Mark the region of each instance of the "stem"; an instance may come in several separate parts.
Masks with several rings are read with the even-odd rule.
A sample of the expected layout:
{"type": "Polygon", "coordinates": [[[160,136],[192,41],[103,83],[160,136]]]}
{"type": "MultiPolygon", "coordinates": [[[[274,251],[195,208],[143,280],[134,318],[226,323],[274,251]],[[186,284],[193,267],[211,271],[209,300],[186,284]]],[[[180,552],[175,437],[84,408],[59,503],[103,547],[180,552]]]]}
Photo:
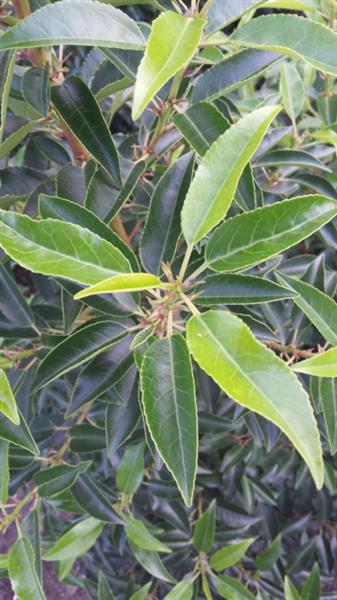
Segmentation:
{"type": "Polygon", "coordinates": [[[208,264],[206,263],[204,263],[198,267],[188,278],[187,282],[188,282],[195,279],[208,268],[208,264]]]}
{"type": "Polygon", "coordinates": [[[200,16],[204,18],[206,18],[209,10],[213,2],[213,0],[207,0],[205,4],[200,13],[200,16]]]}
{"type": "Polygon", "coordinates": [[[199,315],[200,313],[196,306],[193,303],[186,295],[182,293],[181,296],[184,301],[186,305],[190,310],[193,315],[199,315]]]}
{"type": "Polygon", "coordinates": [[[21,510],[35,495],[37,491],[37,488],[35,488],[27,494],[17,505],[14,511],[7,516],[2,522],[1,526],[0,527],[0,532],[6,529],[11,522],[16,519],[16,518],[19,514],[21,510]]]}
{"type": "Polygon", "coordinates": [[[189,262],[193,250],[193,246],[191,245],[190,244],[187,248],[182,264],[180,270],[178,277],[178,278],[182,282],[185,275],[189,262]]]}

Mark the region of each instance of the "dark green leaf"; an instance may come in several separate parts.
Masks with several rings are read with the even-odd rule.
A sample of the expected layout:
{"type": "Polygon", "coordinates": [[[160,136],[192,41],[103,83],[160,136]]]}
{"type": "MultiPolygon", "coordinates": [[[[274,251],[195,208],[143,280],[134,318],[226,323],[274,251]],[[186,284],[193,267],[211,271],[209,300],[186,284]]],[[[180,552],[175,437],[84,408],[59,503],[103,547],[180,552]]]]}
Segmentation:
{"type": "Polygon", "coordinates": [[[229,274],[217,274],[206,277],[205,280],[195,287],[198,296],[195,300],[196,304],[208,306],[212,306],[220,304],[235,305],[244,305],[276,301],[295,296],[295,292],[289,296],[289,291],[285,288],[266,279],[249,275],[229,274]]]}
{"type": "Polygon", "coordinates": [[[144,473],[144,443],[130,446],[125,449],[123,456],[118,466],[116,474],[116,481],[118,489],[125,494],[132,495],[136,492],[143,479],[144,473]]]}
{"type": "Polygon", "coordinates": [[[198,520],[195,526],[193,538],[193,543],[196,549],[200,552],[209,553],[213,545],[214,541],[215,530],[216,508],[216,502],[217,501],[213,500],[198,520]]]}
{"type": "Polygon", "coordinates": [[[38,487],[39,496],[44,497],[52,497],[71,487],[78,477],[80,473],[82,473],[88,469],[91,463],[92,462],[88,461],[73,465],[63,464],[39,471],[34,475],[34,479],[38,487]]]}
{"type": "Polygon", "coordinates": [[[42,68],[34,67],[27,70],[24,74],[22,80],[22,93],[25,99],[33,108],[44,116],[47,116],[49,107],[49,68],[47,67],[42,68]]]}

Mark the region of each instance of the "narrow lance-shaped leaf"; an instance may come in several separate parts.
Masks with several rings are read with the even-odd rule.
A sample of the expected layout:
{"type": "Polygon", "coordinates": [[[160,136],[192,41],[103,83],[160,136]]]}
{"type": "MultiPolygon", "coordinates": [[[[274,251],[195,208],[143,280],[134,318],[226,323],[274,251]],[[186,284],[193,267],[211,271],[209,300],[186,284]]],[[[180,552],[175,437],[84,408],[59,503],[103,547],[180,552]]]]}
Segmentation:
{"type": "Polygon", "coordinates": [[[221,304],[232,305],[245,305],[283,300],[294,296],[297,294],[267,279],[250,275],[234,274],[221,274],[208,275],[200,284],[195,286],[196,294],[195,303],[199,305],[209,306],[213,306],[221,304]]]}
{"type": "Polygon", "coordinates": [[[37,10],[14,27],[9,28],[0,38],[0,50],[34,47],[52,46],[60,44],[108,47],[125,49],[140,50],[144,47],[145,43],[142,35],[134,21],[121,11],[111,6],[96,2],[85,0],[66,0],[53,4],[49,4],[37,10]]]}
{"type": "Polygon", "coordinates": [[[82,462],[77,465],[57,465],[53,467],[39,471],[34,475],[34,479],[38,487],[39,496],[44,497],[52,497],[62,492],[71,486],[76,480],[80,473],[85,472],[89,467],[91,463],[89,460],[85,462],[82,462]]]}
{"type": "Polygon", "coordinates": [[[290,63],[281,63],[281,75],[280,86],[284,108],[296,127],[296,119],[302,110],[305,99],[305,89],[304,84],[295,66],[290,63]]]}
{"type": "Polygon", "coordinates": [[[337,450],[337,423],[336,419],[337,405],[337,378],[325,378],[320,381],[319,391],[325,425],[327,438],[329,443],[331,455],[334,455],[337,450]]]}
{"type": "Polygon", "coordinates": [[[118,275],[104,280],[88,288],[83,289],[74,296],[76,300],[97,294],[129,292],[148,290],[158,288],[166,287],[167,284],[163,284],[159,278],[154,275],[146,273],[130,273],[123,275],[118,275]]]}
{"type": "Polygon", "coordinates": [[[217,228],[210,238],[206,248],[206,262],[213,270],[225,272],[238,270],[253,266],[272,257],[294,245],[309,236],[337,215],[337,204],[336,200],[317,195],[309,195],[279,202],[233,217],[217,228]]]}
{"type": "Polygon", "coordinates": [[[66,560],[79,557],[86,553],[89,548],[93,545],[106,524],[92,517],[90,517],[77,523],[57,540],[54,546],[44,555],[43,559],[47,561],[53,561],[66,560]]]}
{"type": "Polygon", "coordinates": [[[269,106],[252,112],[233,125],[213,143],[202,159],[198,169],[189,189],[182,211],[182,228],[185,238],[189,245],[193,245],[200,240],[216,225],[224,218],[233,199],[241,174],[260,143],[268,127],[279,111],[281,107],[269,106]]]}
{"type": "Polygon", "coordinates": [[[210,559],[210,567],[218,572],[222,571],[234,565],[239,562],[243,558],[251,544],[254,542],[255,538],[250,538],[239,543],[235,543],[220,549],[213,554],[210,559]]]}
{"type": "Polygon", "coordinates": [[[98,600],[115,600],[115,597],[112,592],[108,581],[103,571],[99,571],[98,586],[97,592],[98,594],[98,600]]]}
{"type": "Polygon", "coordinates": [[[126,517],[125,522],[125,531],[128,538],[134,543],[141,548],[146,550],[158,552],[170,553],[171,551],[169,547],[162,543],[150,533],[143,522],[139,520],[132,517],[126,517]]]}
{"type": "Polygon", "coordinates": [[[191,353],[202,369],[206,371],[233,400],[267,418],[280,428],[292,442],[307,464],[318,488],[323,486],[323,463],[318,431],[308,396],[289,368],[270,350],[257,341],[246,324],[234,315],[228,312],[210,310],[205,313],[193,316],[187,323],[187,342],[191,353]]]}
{"type": "Polygon", "coordinates": [[[63,277],[85,284],[93,284],[119,273],[131,272],[130,263],[117,248],[96,234],[73,224],[51,219],[46,219],[42,221],[34,221],[28,216],[0,210],[0,245],[9,256],[28,269],[46,275],[63,277]]]}
{"type": "Polygon", "coordinates": [[[327,73],[337,74],[337,33],[331,29],[309,19],[293,15],[283,15],[268,15],[257,18],[237,28],[231,38],[232,42],[237,42],[245,46],[272,50],[281,53],[303,59],[316,68],[327,73]]]}
{"type": "Polygon", "coordinates": [[[141,371],[142,399],[146,421],[152,438],[160,454],[175,480],[186,504],[191,505],[193,497],[197,463],[198,446],[196,405],[194,383],[190,359],[184,338],[180,335],[176,335],[158,340],[149,347],[144,356],[141,371]]]}
{"type": "Polygon", "coordinates": [[[18,411],[20,422],[19,426],[15,424],[6,417],[1,417],[0,422],[0,438],[16,445],[23,448],[29,452],[34,455],[39,455],[39,450],[23,416],[19,409],[18,411]]]}
{"type": "Polygon", "coordinates": [[[145,446],[143,442],[142,443],[133,445],[126,448],[116,471],[116,482],[118,490],[128,495],[133,495],[137,490],[143,479],[144,473],[144,450],[145,446]]]}
{"type": "Polygon", "coordinates": [[[189,63],[197,49],[201,36],[204,21],[200,18],[187,18],[170,11],[166,11],[153,21],[151,33],[148,40],[144,56],[138,68],[135,89],[132,115],[134,120],[138,118],[161,87],[183,67],[189,63]]]}
{"type": "Polygon", "coordinates": [[[198,520],[195,526],[193,538],[193,544],[198,551],[201,552],[208,553],[211,549],[214,542],[215,530],[216,508],[216,502],[217,501],[213,500],[198,520]]]}
{"type": "Polygon", "coordinates": [[[189,107],[185,112],[174,115],[173,120],[176,126],[194,149],[202,156],[205,154],[213,142],[230,127],[230,123],[215,106],[207,102],[201,102],[189,107]]]}
{"type": "Polygon", "coordinates": [[[165,600],[191,600],[193,595],[193,581],[186,580],[179,583],[165,596],[165,600]]]}
{"type": "Polygon", "coordinates": [[[9,444],[7,441],[0,439],[0,463],[1,467],[0,488],[0,506],[6,505],[9,493],[8,487],[9,485],[9,480],[10,476],[9,469],[9,444]]]}
{"type": "Polygon", "coordinates": [[[295,364],[292,368],[294,371],[319,377],[337,377],[337,346],[324,352],[315,355],[307,359],[295,364]]]}
{"type": "Polygon", "coordinates": [[[20,537],[12,547],[9,553],[8,570],[11,583],[14,593],[19,600],[46,600],[45,596],[35,569],[35,561],[33,548],[28,538],[24,537],[20,537]]]}
{"type": "Polygon", "coordinates": [[[227,600],[254,600],[255,596],[236,578],[231,577],[227,576],[222,576],[220,577],[216,577],[215,582],[216,589],[219,595],[227,600]]]}
{"type": "Polygon", "coordinates": [[[284,596],[285,600],[302,600],[301,596],[288,576],[285,577],[284,590],[284,596]]]}
{"type": "Polygon", "coordinates": [[[164,564],[161,560],[157,552],[149,551],[141,548],[130,539],[129,538],[128,542],[131,549],[136,559],[143,568],[157,579],[158,579],[172,583],[176,583],[175,579],[173,578],[167,570],[164,564]]]}
{"type": "Polygon", "coordinates": [[[3,369],[0,369],[0,413],[2,413],[16,425],[20,425],[20,419],[17,408],[14,396],[9,382],[5,372],[3,369]]]}

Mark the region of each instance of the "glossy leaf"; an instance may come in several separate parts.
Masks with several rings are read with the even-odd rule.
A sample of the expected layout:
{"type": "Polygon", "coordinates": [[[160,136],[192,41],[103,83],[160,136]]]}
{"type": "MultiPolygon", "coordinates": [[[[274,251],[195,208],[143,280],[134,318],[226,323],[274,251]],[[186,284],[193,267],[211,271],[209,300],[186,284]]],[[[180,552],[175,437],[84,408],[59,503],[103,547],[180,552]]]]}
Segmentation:
{"type": "Polygon", "coordinates": [[[233,199],[241,174],[260,143],[269,125],[279,111],[279,107],[272,106],[258,109],[241,119],[216,140],[204,156],[189,189],[182,211],[182,228],[185,238],[189,245],[193,245],[200,240],[216,225],[224,218],[233,199]]]}
{"type": "Polygon", "coordinates": [[[96,485],[95,481],[86,473],[81,473],[72,486],[71,493],[80,506],[91,516],[101,521],[121,524],[125,524],[123,520],[115,511],[112,506],[112,503],[102,490],[100,485],[96,485]]]}
{"type": "Polygon", "coordinates": [[[220,549],[213,554],[210,559],[210,567],[218,572],[222,571],[238,563],[245,555],[250,545],[254,542],[255,538],[250,538],[239,543],[235,543],[220,549]]]}
{"type": "Polygon", "coordinates": [[[34,319],[31,308],[24,298],[14,280],[4,266],[0,264],[0,308],[1,312],[9,321],[13,322],[17,325],[30,329],[32,327],[34,319]]]}
{"type": "Polygon", "coordinates": [[[193,377],[189,355],[185,341],[179,334],[174,336],[157,340],[149,347],[144,356],[141,371],[142,400],[147,426],[158,451],[175,480],[186,504],[190,505],[192,501],[196,473],[198,449],[196,403],[193,377]]]}
{"type": "Polygon", "coordinates": [[[1,36],[0,45],[0,50],[32,47],[51,46],[60,44],[109,47],[139,50],[144,47],[144,40],[140,31],[134,21],[121,11],[111,6],[86,0],[64,0],[55,4],[48,4],[36,11],[14,27],[10,28],[1,36]]]}
{"type": "Polygon", "coordinates": [[[312,357],[295,364],[292,368],[294,371],[319,377],[337,377],[337,347],[328,349],[324,352],[313,355],[312,357]]]}
{"type": "Polygon", "coordinates": [[[256,340],[248,327],[236,316],[228,312],[210,311],[201,315],[195,315],[187,323],[187,342],[191,353],[202,369],[204,369],[233,400],[270,420],[280,428],[290,439],[307,464],[318,488],[322,486],[323,477],[322,460],[318,431],[308,396],[286,365],[268,349],[256,340]]]}
{"type": "Polygon", "coordinates": [[[254,162],[254,166],[272,166],[295,165],[310,168],[315,168],[324,171],[330,171],[330,169],[322,162],[306,151],[300,150],[284,150],[273,150],[257,158],[254,162]]]}
{"type": "Polygon", "coordinates": [[[267,279],[250,275],[230,274],[215,274],[207,277],[199,284],[194,288],[198,296],[194,302],[199,305],[212,306],[220,304],[235,305],[245,305],[283,300],[293,296],[294,292],[290,297],[287,289],[267,279]]]}
{"type": "Polygon", "coordinates": [[[158,552],[170,553],[172,551],[164,544],[163,544],[152,535],[143,522],[138,519],[134,519],[133,517],[127,517],[126,519],[125,530],[127,537],[140,548],[151,551],[158,552]]]}
{"type": "Polygon", "coordinates": [[[186,580],[179,583],[165,596],[165,600],[191,600],[193,595],[193,581],[186,580]]]}
{"type": "Polygon", "coordinates": [[[20,537],[12,547],[9,553],[8,566],[8,570],[11,583],[14,593],[19,600],[46,600],[45,596],[34,565],[34,550],[28,538],[24,537],[20,537]]]}
{"type": "Polygon", "coordinates": [[[84,289],[77,293],[74,297],[77,300],[93,295],[111,293],[131,292],[138,291],[143,291],[152,289],[165,287],[165,284],[162,283],[159,278],[154,275],[146,273],[130,273],[123,275],[118,275],[104,280],[94,285],[84,289]]]}
{"type": "Polygon", "coordinates": [[[337,204],[335,200],[316,195],[294,198],[263,207],[234,217],[225,222],[213,233],[206,247],[206,261],[213,270],[226,272],[243,269],[257,264],[289,248],[310,235],[332,219],[337,213],[337,204]]]}
{"type": "Polygon", "coordinates": [[[233,2],[223,4],[223,0],[213,0],[208,11],[208,22],[206,30],[208,35],[226,26],[227,26],[241,17],[247,12],[258,7],[258,5],[262,4],[264,0],[236,0],[233,2]]]}
{"type": "Polygon", "coordinates": [[[118,466],[116,473],[116,481],[118,489],[125,494],[132,495],[136,492],[143,479],[144,473],[144,443],[140,443],[126,448],[124,452],[123,457],[118,466]]]}
{"type": "Polygon", "coordinates": [[[0,422],[0,438],[23,448],[29,452],[34,455],[39,455],[39,450],[23,416],[20,410],[18,410],[20,422],[20,424],[16,425],[6,417],[1,417],[0,422]]]}
{"type": "Polygon", "coordinates": [[[193,544],[199,552],[203,552],[207,554],[211,549],[214,542],[215,530],[216,506],[216,502],[213,500],[198,520],[195,526],[193,538],[193,544]]]}
{"type": "Polygon", "coordinates": [[[302,110],[305,99],[305,89],[304,84],[295,66],[290,63],[284,62],[281,65],[281,75],[280,86],[283,104],[286,111],[294,124],[302,110]]]}
{"type": "Polygon", "coordinates": [[[92,517],[90,517],[77,523],[62,535],[43,557],[44,560],[49,561],[53,561],[66,560],[79,557],[86,553],[89,548],[93,545],[103,529],[105,524],[98,520],[92,517]]]}
{"type": "Polygon", "coordinates": [[[20,425],[20,419],[15,400],[9,381],[4,370],[0,368],[0,413],[4,414],[6,417],[16,425],[20,425]]]}
{"type": "Polygon", "coordinates": [[[32,67],[25,72],[22,78],[22,93],[26,101],[37,111],[44,116],[47,116],[49,107],[49,71],[48,67],[38,68],[40,67],[32,67]]]}
{"type": "Polygon", "coordinates": [[[193,148],[202,156],[205,154],[213,142],[230,127],[230,123],[215,106],[207,102],[200,102],[190,107],[183,113],[177,113],[173,118],[174,123],[193,148]]]}
{"type": "Polygon", "coordinates": [[[92,462],[88,461],[80,463],[77,465],[57,465],[53,467],[39,471],[34,475],[34,479],[38,487],[39,496],[44,497],[52,497],[62,492],[66,489],[72,486],[72,485],[76,480],[80,473],[86,472],[92,462]]]}
{"type": "Polygon", "coordinates": [[[28,269],[42,274],[62,277],[86,284],[93,284],[113,275],[131,271],[129,262],[118,249],[95,234],[75,225],[52,219],[48,219],[41,221],[33,221],[30,217],[0,210],[0,245],[9,256],[28,269]]]}
{"type": "Polygon", "coordinates": [[[138,68],[135,89],[132,115],[135,121],[140,116],[148,104],[166,82],[190,61],[197,49],[201,36],[204,21],[200,18],[187,18],[170,11],[163,13],[153,21],[151,33],[146,48],[144,56],[138,68]]]}

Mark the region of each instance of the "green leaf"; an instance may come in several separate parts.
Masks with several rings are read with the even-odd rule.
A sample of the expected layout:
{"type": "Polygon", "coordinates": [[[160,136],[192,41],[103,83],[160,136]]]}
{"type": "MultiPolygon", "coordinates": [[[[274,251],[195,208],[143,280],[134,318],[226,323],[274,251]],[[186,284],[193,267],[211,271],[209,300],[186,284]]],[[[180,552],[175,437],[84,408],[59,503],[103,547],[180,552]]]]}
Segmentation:
{"type": "Polygon", "coordinates": [[[254,542],[255,538],[250,538],[241,542],[230,545],[220,549],[213,554],[210,559],[210,567],[218,572],[222,571],[238,563],[245,555],[250,545],[254,542]]]}
{"type": "Polygon", "coordinates": [[[327,172],[331,172],[330,168],[328,167],[314,156],[302,150],[289,150],[277,149],[279,150],[274,150],[263,155],[254,160],[254,166],[273,166],[294,165],[322,170],[327,172]]]}
{"type": "Polygon", "coordinates": [[[333,199],[317,195],[309,195],[286,200],[233,217],[218,227],[211,237],[206,248],[206,262],[213,270],[225,272],[246,269],[270,258],[296,244],[313,233],[337,215],[337,202],[333,199]]]}
{"type": "Polygon", "coordinates": [[[158,579],[172,583],[176,583],[173,577],[170,575],[165,566],[156,552],[146,550],[141,548],[129,539],[129,544],[132,551],[136,559],[143,568],[157,579],[158,579]]]}
{"type": "Polygon", "coordinates": [[[11,583],[14,592],[18,600],[46,600],[45,596],[36,572],[35,565],[34,551],[29,539],[25,537],[20,537],[12,547],[9,553],[8,566],[8,570],[11,583]]]}
{"type": "Polygon", "coordinates": [[[238,28],[231,37],[232,41],[247,47],[252,47],[272,50],[278,52],[304,60],[319,70],[337,75],[337,33],[325,26],[309,19],[293,15],[279,15],[267,15],[254,19],[238,28]]]}
{"type": "Polygon", "coordinates": [[[192,153],[187,153],[180,158],[167,169],[160,179],[153,193],[146,221],[140,243],[140,254],[142,262],[147,271],[159,275],[162,262],[171,262],[175,254],[178,240],[181,233],[180,216],[182,206],[190,183],[194,161],[192,153]]]}
{"type": "MultiPolygon", "coordinates": [[[[0,501],[0,506],[4,506],[7,502],[9,492],[8,488],[9,484],[9,479],[10,475],[9,470],[9,444],[7,441],[0,439],[0,501]]],[[[0,563],[0,570],[1,568],[1,560],[0,563]]]]}
{"type": "Polygon", "coordinates": [[[145,327],[145,328],[141,330],[136,334],[131,343],[130,348],[132,350],[134,350],[140,346],[148,340],[153,334],[157,326],[156,323],[155,323],[145,327]]]}
{"type": "Polygon", "coordinates": [[[98,600],[115,600],[115,598],[112,592],[108,581],[103,571],[99,570],[98,587],[98,600]]]}
{"type": "Polygon", "coordinates": [[[231,398],[243,406],[260,414],[274,423],[287,435],[303,458],[312,474],[318,488],[322,487],[323,479],[323,471],[322,454],[317,427],[308,396],[293,374],[281,359],[255,339],[247,325],[232,313],[212,310],[200,315],[195,315],[187,323],[187,342],[191,353],[202,369],[206,371],[231,398]]]}
{"type": "Polygon", "coordinates": [[[153,21],[150,36],[148,40],[144,56],[138,68],[135,87],[132,117],[136,120],[163,85],[181,69],[189,63],[196,51],[199,44],[204,23],[203,19],[186,17],[170,11],[165,11],[153,21]]]}
{"type": "Polygon", "coordinates": [[[279,111],[281,107],[269,106],[254,111],[240,120],[230,128],[214,142],[201,161],[198,169],[189,189],[182,211],[182,228],[185,238],[189,245],[193,245],[200,240],[216,225],[224,218],[233,199],[242,172],[259,145],[268,127],[279,111]]]}
{"type": "Polygon", "coordinates": [[[147,426],[158,451],[175,480],[184,500],[187,505],[191,505],[193,498],[197,464],[198,449],[197,416],[194,383],[190,359],[184,338],[180,335],[175,335],[167,338],[159,339],[148,348],[142,361],[141,376],[142,400],[147,426]]]}
{"type": "Polygon", "coordinates": [[[162,288],[168,285],[162,282],[157,276],[146,273],[128,273],[123,275],[118,275],[104,280],[94,285],[84,289],[77,293],[74,297],[77,300],[93,295],[109,293],[113,293],[130,292],[148,290],[156,288],[162,288]]]}
{"type": "Polygon", "coordinates": [[[280,87],[282,98],[282,102],[286,112],[293,122],[294,123],[302,111],[305,99],[305,86],[296,68],[293,64],[284,61],[281,65],[281,72],[280,87]]]}
{"type": "Polygon", "coordinates": [[[66,338],[49,352],[40,363],[35,375],[33,384],[35,390],[45,386],[55,379],[60,377],[72,369],[77,367],[110,347],[128,334],[127,326],[121,322],[104,320],[104,321],[92,323],[82,327],[66,338]]]}
{"type": "Polygon", "coordinates": [[[291,581],[288,576],[285,577],[284,588],[284,594],[285,600],[302,600],[301,596],[300,595],[291,581]]]}
{"type": "Polygon", "coordinates": [[[230,123],[215,106],[207,102],[201,102],[191,106],[183,113],[178,113],[174,115],[173,120],[174,124],[181,132],[190,145],[202,156],[205,154],[213,142],[230,127],[230,123]]]}
{"type": "Polygon", "coordinates": [[[0,160],[5,158],[6,156],[10,154],[13,149],[25,139],[27,135],[31,132],[34,126],[36,125],[37,121],[32,120],[27,122],[22,126],[15,130],[15,132],[8,136],[0,145],[0,160]]]}
{"type": "MultiPolygon", "coordinates": [[[[33,67],[24,72],[22,79],[22,93],[26,102],[31,105],[33,109],[37,111],[43,116],[47,116],[49,107],[50,96],[49,89],[49,68],[45,67],[41,68],[37,67],[33,67]]],[[[1,45],[1,38],[0,43],[1,45]]]]}
{"type": "Polygon", "coordinates": [[[235,0],[235,2],[231,2],[224,4],[223,0],[212,0],[208,13],[208,21],[206,30],[207,36],[214,32],[225,27],[241,17],[246,13],[251,10],[262,4],[264,0],[235,0]]]}
{"type": "Polygon", "coordinates": [[[134,21],[121,11],[113,7],[97,2],[82,0],[65,0],[52,4],[48,4],[36,11],[15,26],[7,29],[0,39],[0,50],[34,47],[52,46],[60,44],[108,47],[137,50],[141,50],[145,43],[142,35],[134,21]]]}
{"type": "Polygon", "coordinates": [[[206,510],[201,516],[198,520],[195,526],[193,538],[193,544],[196,549],[200,552],[208,553],[211,549],[214,542],[215,530],[216,508],[216,502],[214,499],[209,505],[206,510]]]}
{"type": "Polygon", "coordinates": [[[337,378],[325,378],[320,381],[320,397],[323,413],[324,420],[326,428],[326,432],[331,454],[334,455],[337,451],[337,425],[336,421],[337,403],[337,378]]]}
{"type": "Polygon", "coordinates": [[[0,309],[2,314],[10,321],[14,322],[17,326],[21,326],[28,329],[32,328],[34,317],[31,308],[22,294],[12,277],[4,266],[0,264],[0,309]]]}
{"type": "Polygon", "coordinates": [[[139,547],[143,549],[156,552],[171,553],[171,549],[169,548],[154,537],[148,530],[143,522],[139,520],[132,517],[126,517],[125,531],[128,538],[139,547]]]}
{"type": "Polygon", "coordinates": [[[146,584],[139,589],[131,596],[130,600],[146,600],[146,599],[148,596],[149,591],[152,584],[151,580],[150,582],[146,584]]]}
{"type": "Polygon", "coordinates": [[[191,600],[193,595],[193,581],[186,580],[179,583],[166,595],[164,600],[191,600]]]}
{"type": "Polygon", "coordinates": [[[143,480],[144,472],[144,454],[145,444],[143,443],[129,446],[125,449],[122,460],[120,462],[117,468],[116,475],[116,483],[119,491],[120,491],[127,495],[133,495],[137,490],[143,480]]]}
{"type": "Polygon", "coordinates": [[[130,272],[130,263],[117,248],[97,235],[76,225],[52,219],[36,221],[27,216],[0,210],[0,245],[10,257],[29,270],[47,275],[62,277],[88,285],[96,283],[108,277],[121,273],[130,272]]]}
{"type": "Polygon", "coordinates": [[[4,370],[0,368],[0,413],[2,413],[11,421],[16,425],[20,425],[20,419],[17,408],[15,399],[8,379],[4,370]]]}
{"type": "Polygon", "coordinates": [[[221,597],[227,600],[255,600],[255,596],[253,596],[243,584],[237,579],[227,576],[221,576],[215,578],[215,586],[217,591],[221,597]]]}
{"type": "Polygon", "coordinates": [[[24,418],[20,410],[18,410],[20,422],[20,424],[16,425],[11,421],[5,417],[0,418],[0,438],[23,448],[27,450],[34,455],[39,455],[39,450],[32,436],[24,418]]]}
{"type": "Polygon", "coordinates": [[[257,569],[263,571],[267,571],[271,570],[273,566],[280,556],[281,546],[282,539],[280,533],[273,541],[269,547],[258,555],[255,562],[257,569]]]}
{"type": "Polygon", "coordinates": [[[62,465],[57,465],[53,467],[39,471],[34,474],[34,479],[38,487],[39,496],[44,497],[52,497],[62,492],[72,486],[72,485],[76,480],[80,473],[85,472],[89,467],[92,461],[88,461],[73,465],[64,464],[62,465]]]}
{"type": "Polygon", "coordinates": [[[72,486],[71,493],[79,505],[91,516],[101,521],[122,524],[124,524],[123,518],[119,517],[112,507],[112,503],[103,492],[100,486],[96,485],[92,478],[86,473],[81,473],[72,486]]]}
{"type": "Polygon", "coordinates": [[[337,347],[329,349],[326,351],[313,356],[310,358],[302,361],[292,366],[293,371],[307,374],[319,377],[337,377],[337,347]]]}
{"type": "Polygon", "coordinates": [[[320,573],[319,568],[316,562],[310,574],[301,591],[301,595],[303,600],[320,600],[321,596],[320,573]]]}
{"type": "Polygon", "coordinates": [[[284,274],[277,276],[280,281],[298,294],[292,299],[295,303],[309,319],[327,341],[333,345],[337,345],[337,303],[331,298],[313,286],[300,280],[288,276],[284,274]]]}
{"type": "Polygon", "coordinates": [[[101,111],[100,107],[93,94],[83,81],[77,77],[70,77],[65,80],[62,86],[53,87],[51,91],[51,99],[53,104],[63,120],[75,136],[88,151],[96,161],[100,164],[113,179],[119,187],[121,184],[119,159],[110,131],[101,111]]]}
{"type": "Polygon", "coordinates": [[[195,290],[198,295],[195,299],[195,303],[199,305],[212,306],[221,304],[232,305],[245,305],[283,300],[296,295],[294,291],[289,297],[290,290],[261,277],[237,274],[215,274],[207,277],[201,283],[196,285],[195,290]]]}
{"type": "Polygon", "coordinates": [[[86,553],[100,535],[105,525],[106,524],[92,517],[91,517],[77,523],[57,540],[55,544],[43,557],[44,560],[49,561],[53,561],[66,560],[79,557],[86,553]]]}

